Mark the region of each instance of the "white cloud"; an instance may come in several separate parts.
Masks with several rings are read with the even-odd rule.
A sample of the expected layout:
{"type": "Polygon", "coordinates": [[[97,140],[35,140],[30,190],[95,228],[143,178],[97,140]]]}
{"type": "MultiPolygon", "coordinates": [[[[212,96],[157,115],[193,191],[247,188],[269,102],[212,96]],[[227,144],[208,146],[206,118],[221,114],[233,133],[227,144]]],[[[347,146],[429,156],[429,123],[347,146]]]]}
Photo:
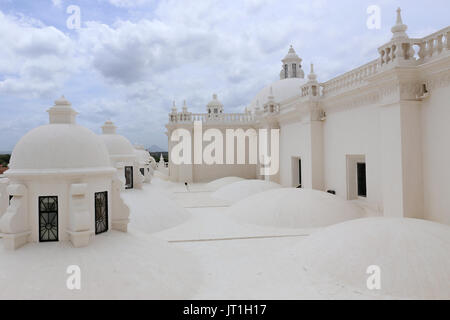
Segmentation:
{"type": "MultiPolygon", "coordinates": [[[[80,122],[97,131],[102,122],[108,118],[116,121],[130,140],[142,143],[165,144],[164,127],[173,98],[180,105],[185,98],[191,111],[202,113],[212,93],[217,92],[227,111],[240,111],[262,87],[278,78],[281,65],[280,60],[292,44],[303,59],[304,71],[308,74],[310,62],[314,62],[320,81],[326,81],[332,76],[364,63],[376,56],[378,46],[389,40],[389,25],[382,32],[372,33],[365,29],[366,10],[364,6],[359,14],[357,8],[327,0],[302,1],[294,0],[246,0],[241,2],[216,0],[191,2],[172,0],[97,0],[88,3],[109,3],[113,6],[131,10],[119,10],[108,5],[101,9],[122,13],[115,22],[107,24],[97,21],[83,21],[83,27],[75,32],[48,27],[38,20],[25,16],[0,15],[0,91],[3,96],[26,98],[44,97],[48,103],[64,92],[80,113],[80,122]],[[151,5],[152,11],[144,10],[144,5],[151,5]],[[348,11],[337,13],[336,8],[348,11]]],[[[95,11],[86,4],[81,9],[92,17],[95,11]]],[[[52,2],[55,6],[64,5],[61,0],[52,2]]]]}
{"type": "Polygon", "coordinates": [[[128,8],[130,8],[142,6],[148,4],[152,2],[152,0],[108,0],[110,4],[111,4],[117,7],[128,8]]]}
{"type": "Polygon", "coordinates": [[[8,32],[4,32],[0,38],[0,74],[4,74],[4,78],[0,83],[0,91],[4,94],[26,94],[33,97],[38,97],[44,95],[48,95],[64,85],[64,82],[74,68],[75,63],[72,62],[74,49],[73,43],[71,39],[59,30],[53,27],[44,27],[41,23],[19,17],[5,15],[0,12],[0,30],[8,30],[8,32]]]}
{"type": "Polygon", "coordinates": [[[54,6],[60,8],[62,7],[62,0],[52,0],[53,7],[54,6]]]}

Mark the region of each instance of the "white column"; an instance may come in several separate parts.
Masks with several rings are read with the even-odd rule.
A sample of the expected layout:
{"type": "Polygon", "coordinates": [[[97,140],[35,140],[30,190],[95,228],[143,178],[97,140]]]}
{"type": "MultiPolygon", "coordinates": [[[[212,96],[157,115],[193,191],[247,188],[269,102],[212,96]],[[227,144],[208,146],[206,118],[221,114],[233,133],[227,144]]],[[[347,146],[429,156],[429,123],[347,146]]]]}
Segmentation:
{"type": "Polygon", "coordinates": [[[384,215],[390,217],[402,217],[421,218],[423,215],[423,196],[422,155],[420,113],[420,102],[411,101],[407,102],[403,101],[398,103],[382,107],[381,114],[381,148],[382,170],[382,188],[384,215]]]}

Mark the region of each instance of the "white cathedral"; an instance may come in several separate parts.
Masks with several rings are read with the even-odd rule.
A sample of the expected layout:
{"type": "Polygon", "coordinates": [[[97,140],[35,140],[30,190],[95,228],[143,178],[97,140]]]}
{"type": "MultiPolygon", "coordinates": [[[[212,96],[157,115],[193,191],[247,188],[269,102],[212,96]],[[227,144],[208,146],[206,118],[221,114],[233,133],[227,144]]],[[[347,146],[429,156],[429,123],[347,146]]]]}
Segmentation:
{"type": "Polygon", "coordinates": [[[169,180],[180,182],[207,182],[221,177],[234,176],[250,179],[264,179],[274,181],[286,187],[299,187],[326,191],[344,199],[358,201],[362,206],[387,217],[403,217],[422,218],[450,224],[450,198],[448,194],[450,187],[450,150],[448,146],[450,131],[448,123],[450,119],[450,26],[421,39],[410,38],[406,33],[407,27],[403,22],[399,8],[396,23],[392,30],[392,40],[378,48],[379,58],[325,82],[319,82],[312,66],[306,78],[302,67],[302,60],[291,47],[283,61],[279,80],[266,86],[251,101],[244,113],[231,114],[224,112],[224,107],[215,94],[208,104],[206,113],[197,114],[189,112],[186,103],[180,113],[174,104],[166,127],[169,140],[169,154],[177,143],[171,139],[175,129],[182,128],[192,132],[194,128],[194,122],[200,121],[204,129],[215,128],[222,130],[237,128],[245,129],[276,128],[280,130],[280,161],[278,174],[265,177],[259,174],[258,165],[245,163],[238,165],[216,164],[210,165],[169,163],[169,180]]]}

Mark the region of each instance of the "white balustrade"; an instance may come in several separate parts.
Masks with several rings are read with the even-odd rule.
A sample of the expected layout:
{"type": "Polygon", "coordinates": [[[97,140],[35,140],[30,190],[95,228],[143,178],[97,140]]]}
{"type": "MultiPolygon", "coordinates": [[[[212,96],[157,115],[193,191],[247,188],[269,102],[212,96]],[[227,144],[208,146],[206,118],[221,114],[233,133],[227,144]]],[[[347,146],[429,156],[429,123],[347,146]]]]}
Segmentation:
{"type": "MultiPolygon", "coordinates": [[[[367,78],[375,74],[379,71],[379,63],[378,59],[377,59],[337,77],[326,82],[320,85],[323,87],[322,95],[332,94],[342,90],[355,88],[364,84],[366,79],[367,78]]],[[[302,87],[302,96],[306,96],[309,95],[309,89],[306,87],[302,87]]]]}

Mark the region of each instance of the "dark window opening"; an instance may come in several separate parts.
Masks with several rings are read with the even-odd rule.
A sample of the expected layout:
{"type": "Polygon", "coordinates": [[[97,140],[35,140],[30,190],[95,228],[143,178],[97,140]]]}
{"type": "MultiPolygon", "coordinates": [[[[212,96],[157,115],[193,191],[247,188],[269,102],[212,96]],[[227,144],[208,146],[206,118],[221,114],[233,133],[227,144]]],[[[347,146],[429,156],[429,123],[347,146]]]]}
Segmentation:
{"type": "Polygon", "coordinates": [[[107,192],[98,192],[100,193],[95,193],[95,232],[96,234],[100,234],[108,231],[108,201],[107,192]]]}
{"type": "Polygon", "coordinates": [[[43,197],[39,197],[39,242],[54,242],[58,241],[58,197],[54,196],[45,196],[43,197]]]}
{"type": "Polygon", "coordinates": [[[143,176],[145,175],[145,169],[144,168],[140,168],[140,171],[143,176]]]}
{"type": "Polygon", "coordinates": [[[297,77],[297,73],[296,64],[292,64],[292,66],[293,70],[292,68],[293,76],[294,78],[297,77]]]}
{"type": "Polygon", "coordinates": [[[11,200],[13,199],[13,195],[9,195],[9,205],[11,205],[11,200]]]}
{"type": "Polygon", "coordinates": [[[298,188],[302,188],[302,166],[301,159],[299,159],[298,162],[298,167],[299,179],[298,183],[299,181],[299,185],[298,188]]]}
{"type": "Polygon", "coordinates": [[[128,166],[126,167],[125,168],[125,180],[126,180],[125,184],[125,188],[128,189],[132,189],[133,187],[133,168],[132,166],[128,166]]]}
{"type": "Polygon", "coordinates": [[[288,67],[287,63],[284,67],[284,77],[287,78],[288,78],[288,67]]]}
{"type": "Polygon", "coordinates": [[[358,196],[363,197],[367,197],[366,182],[366,164],[364,163],[357,163],[357,182],[358,196]]]}

